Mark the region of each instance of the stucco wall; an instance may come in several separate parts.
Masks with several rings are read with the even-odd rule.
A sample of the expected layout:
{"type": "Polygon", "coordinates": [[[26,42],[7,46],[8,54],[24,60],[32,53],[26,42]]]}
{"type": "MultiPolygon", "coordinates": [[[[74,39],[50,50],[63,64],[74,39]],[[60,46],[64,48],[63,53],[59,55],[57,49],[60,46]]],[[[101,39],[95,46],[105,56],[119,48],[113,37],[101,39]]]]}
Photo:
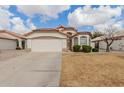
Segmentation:
{"type": "Polygon", "coordinates": [[[31,49],[31,39],[28,39],[27,42],[27,48],[30,49],[31,49]]]}
{"type": "Polygon", "coordinates": [[[93,42],[91,42],[91,47],[94,48],[95,48],[95,43],[93,42]]]}
{"type": "Polygon", "coordinates": [[[50,36],[62,38],[67,38],[67,36],[59,33],[60,32],[35,32],[30,35],[26,37],[29,38],[33,38],[43,36],[50,36]]]}
{"type": "Polygon", "coordinates": [[[14,40],[2,39],[0,39],[0,49],[16,49],[16,41],[14,40]]]}
{"type": "Polygon", "coordinates": [[[63,49],[67,48],[67,40],[66,39],[62,39],[62,47],[63,49]]]}

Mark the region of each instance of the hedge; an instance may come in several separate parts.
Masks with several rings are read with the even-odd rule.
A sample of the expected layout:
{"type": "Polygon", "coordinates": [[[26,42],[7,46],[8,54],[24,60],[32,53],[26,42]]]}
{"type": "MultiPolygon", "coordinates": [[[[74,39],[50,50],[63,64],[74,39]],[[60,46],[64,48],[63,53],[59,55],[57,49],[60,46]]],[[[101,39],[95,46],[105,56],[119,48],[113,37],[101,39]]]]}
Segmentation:
{"type": "Polygon", "coordinates": [[[79,45],[74,45],[73,47],[73,51],[76,52],[80,52],[80,50],[81,46],[79,45]]]}
{"type": "Polygon", "coordinates": [[[82,51],[86,53],[91,52],[92,47],[87,45],[82,45],[82,51]]]}
{"type": "Polygon", "coordinates": [[[92,52],[99,52],[99,49],[98,48],[94,48],[93,47],[92,52]]]}

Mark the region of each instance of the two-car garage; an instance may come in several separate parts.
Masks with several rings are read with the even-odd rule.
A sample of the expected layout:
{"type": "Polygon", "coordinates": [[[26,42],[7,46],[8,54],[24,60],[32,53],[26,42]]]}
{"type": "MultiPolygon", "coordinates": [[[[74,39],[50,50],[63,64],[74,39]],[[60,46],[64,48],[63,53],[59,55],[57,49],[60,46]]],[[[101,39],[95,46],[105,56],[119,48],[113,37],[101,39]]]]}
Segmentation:
{"type": "Polygon", "coordinates": [[[45,38],[41,38],[43,39],[34,39],[33,38],[32,43],[31,47],[32,45],[31,49],[32,51],[39,52],[58,52],[62,51],[62,44],[61,39],[57,39],[53,38],[55,39],[45,38]],[[37,46],[37,44],[38,44],[38,45],[37,46]]]}
{"type": "Polygon", "coordinates": [[[62,50],[67,48],[67,36],[57,31],[50,30],[52,31],[35,31],[28,35],[27,36],[28,40],[27,38],[27,47],[31,49],[32,52],[62,52],[62,50]]]}

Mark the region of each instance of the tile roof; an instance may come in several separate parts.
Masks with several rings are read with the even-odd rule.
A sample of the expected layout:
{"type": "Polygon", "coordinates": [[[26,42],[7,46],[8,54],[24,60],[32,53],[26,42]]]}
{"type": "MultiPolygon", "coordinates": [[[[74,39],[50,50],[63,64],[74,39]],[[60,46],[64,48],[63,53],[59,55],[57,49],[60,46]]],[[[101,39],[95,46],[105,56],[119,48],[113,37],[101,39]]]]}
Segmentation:
{"type": "Polygon", "coordinates": [[[2,38],[3,37],[9,39],[25,39],[25,36],[21,35],[11,31],[1,30],[0,31],[0,37],[2,38]]]}
{"type": "Polygon", "coordinates": [[[32,31],[25,34],[23,35],[26,36],[27,36],[35,32],[57,32],[67,36],[69,36],[61,32],[57,29],[49,28],[42,28],[44,29],[40,29],[32,30],[32,31]]]}
{"type": "Polygon", "coordinates": [[[92,42],[99,41],[103,39],[103,36],[99,36],[101,37],[97,37],[91,40],[92,42]]]}
{"type": "MultiPolygon", "coordinates": [[[[97,37],[91,40],[93,42],[99,41],[103,41],[104,40],[104,36],[99,36],[101,37],[97,37]]],[[[115,40],[120,40],[123,36],[124,38],[124,35],[116,35],[118,36],[111,37],[115,40]]],[[[109,39],[111,39],[110,37],[109,39]]]]}
{"type": "MultiPolygon", "coordinates": [[[[113,37],[111,37],[117,40],[123,37],[124,37],[124,30],[120,30],[120,31],[115,32],[113,37]]],[[[104,40],[104,37],[102,36],[98,37],[97,37],[91,40],[93,42],[97,41],[101,41],[104,40]]]]}
{"type": "Polygon", "coordinates": [[[8,35],[4,33],[0,33],[0,38],[5,39],[12,39],[14,40],[17,39],[12,36],[8,35]]]}
{"type": "Polygon", "coordinates": [[[62,25],[59,26],[55,29],[59,29],[63,28],[63,31],[68,30],[73,30],[77,32],[76,28],[72,27],[66,27],[62,25]]]}
{"type": "Polygon", "coordinates": [[[73,37],[79,35],[87,35],[91,36],[92,35],[91,32],[76,32],[78,33],[72,36],[73,37]]]}

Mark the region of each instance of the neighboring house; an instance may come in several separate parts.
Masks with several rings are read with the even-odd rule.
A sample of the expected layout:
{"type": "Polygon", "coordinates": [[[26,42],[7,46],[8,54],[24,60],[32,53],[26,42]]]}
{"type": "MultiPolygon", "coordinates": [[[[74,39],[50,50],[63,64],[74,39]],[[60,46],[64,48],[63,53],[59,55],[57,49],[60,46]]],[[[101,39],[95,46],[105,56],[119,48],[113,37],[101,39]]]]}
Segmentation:
{"type": "MultiPolygon", "coordinates": [[[[119,51],[124,51],[124,35],[117,35],[113,38],[115,39],[111,46],[110,45],[110,50],[119,51]]],[[[94,45],[91,47],[95,47],[98,46],[100,48],[98,49],[105,50],[107,45],[106,46],[106,42],[103,40],[102,36],[100,37],[98,37],[91,40],[92,41],[92,45],[94,45]]]]}
{"type": "Polygon", "coordinates": [[[33,31],[26,34],[25,35],[27,39],[27,47],[29,50],[30,48],[32,52],[33,51],[40,52],[38,51],[45,52],[54,52],[67,51],[72,49],[73,45],[90,45],[90,39],[91,33],[89,32],[76,32],[78,31],[74,28],[72,27],[68,27],[60,26],[56,28],[49,28],[39,29],[33,30],[33,31]]]}
{"type": "Polygon", "coordinates": [[[17,39],[19,42],[19,47],[22,48],[22,41],[25,40],[25,37],[21,35],[10,31],[0,30],[0,50],[7,49],[16,49],[17,45],[17,39]]]}

